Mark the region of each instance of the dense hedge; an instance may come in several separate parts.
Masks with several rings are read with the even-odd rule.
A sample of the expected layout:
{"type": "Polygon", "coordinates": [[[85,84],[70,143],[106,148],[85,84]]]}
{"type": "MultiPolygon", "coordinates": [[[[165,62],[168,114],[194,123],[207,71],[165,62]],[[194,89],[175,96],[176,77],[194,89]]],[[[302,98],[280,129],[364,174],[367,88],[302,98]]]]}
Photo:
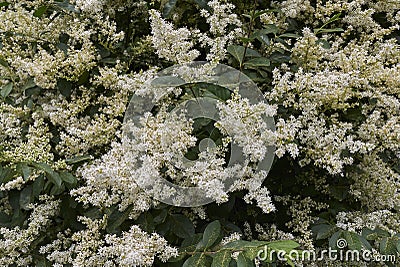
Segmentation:
{"type": "Polygon", "coordinates": [[[9,0],[0,4],[0,266],[287,266],[398,266],[400,246],[400,2],[396,0],[289,0],[285,1],[163,0],[62,0],[9,0]],[[153,93],[145,84],[163,68],[193,61],[208,61],[212,65],[225,64],[240,70],[254,81],[269,104],[250,104],[233,93],[224,96],[223,89],[201,83],[189,88],[171,89],[166,101],[143,121],[143,129],[135,131],[140,138],[131,151],[146,151],[145,166],[138,172],[132,163],[137,155],[127,156],[123,131],[124,114],[132,96],[153,93]],[[134,175],[159,175],[185,186],[192,186],[202,180],[208,196],[217,202],[198,207],[189,208],[167,205],[156,200],[137,185],[134,175]],[[168,121],[169,106],[200,93],[217,98],[225,115],[218,124],[205,120],[191,124],[176,117],[168,121]],[[244,175],[227,193],[221,191],[215,179],[230,174],[223,159],[229,152],[224,143],[231,141],[223,130],[230,127],[235,131],[234,140],[247,151],[249,166],[243,169],[244,175]],[[374,256],[395,255],[397,261],[336,260],[325,254],[322,259],[311,261],[290,260],[289,252],[309,250],[318,253],[327,248],[351,251],[370,251],[374,256]],[[185,154],[194,159],[204,159],[205,169],[193,168],[184,175],[169,165],[176,156],[185,154]],[[268,139],[275,145],[275,158],[269,174],[255,172],[254,163],[264,158],[268,139]],[[216,152],[199,153],[197,139],[209,135],[222,148],[216,152]],[[275,252],[266,260],[259,257],[267,245],[267,252],[282,250],[286,252],[286,260],[281,260],[275,252]],[[267,129],[260,118],[274,115],[276,130],[267,129]],[[262,185],[253,182],[261,175],[265,178],[262,185]]]}

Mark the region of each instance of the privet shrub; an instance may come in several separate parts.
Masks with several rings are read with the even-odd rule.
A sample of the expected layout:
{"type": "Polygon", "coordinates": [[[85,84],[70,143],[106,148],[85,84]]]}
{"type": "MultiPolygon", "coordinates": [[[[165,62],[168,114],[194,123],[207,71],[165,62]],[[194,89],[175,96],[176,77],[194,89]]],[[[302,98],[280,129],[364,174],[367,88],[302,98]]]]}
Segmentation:
{"type": "MultiPolygon", "coordinates": [[[[318,252],[329,247],[338,250],[339,241],[346,241],[345,250],[370,251],[375,255],[398,255],[400,247],[400,2],[396,0],[309,0],[303,1],[145,0],[66,0],[42,1],[9,0],[0,4],[0,257],[0,266],[295,266],[395,266],[400,263],[350,260],[331,259],[326,253],[319,261],[281,260],[276,253],[264,260],[258,257],[260,250],[307,250],[318,252]],[[194,208],[173,207],[156,201],[139,187],[131,175],[130,158],[124,154],[122,124],[126,108],[134,93],[146,94],[144,83],[163,68],[197,60],[226,64],[243,72],[255,82],[265,95],[270,105],[260,109],[235,99],[225,109],[225,125],[235,128],[250,156],[262,158],[265,144],[250,134],[262,129],[255,126],[257,111],[274,115],[276,130],[271,137],[276,147],[274,163],[262,186],[254,186],[253,179],[259,174],[250,170],[229,194],[214,189],[215,184],[209,185],[209,194],[217,202],[194,208]],[[244,119],[246,111],[254,119],[244,119]],[[241,120],[232,120],[238,113],[241,120]]],[[[142,145],[160,156],[146,162],[148,170],[158,170],[168,153],[183,153],[197,141],[191,136],[192,126],[178,120],[167,123],[163,119],[167,110],[160,109],[158,115],[149,115],[142,145]],[[170,140],[155,137],[161,132],[168,132],[170,140]],[[166,149],[162,142],[172,145],[166,149]]],[[[204,170],[193,170],[192,177],[212,179],[224,172],[224,163],[212,161],[204,170]]],[[[214,127],[207,120],[201,126],[214,127]]],[[[173,171],[169,175],[179,180],[173,171]]]]}

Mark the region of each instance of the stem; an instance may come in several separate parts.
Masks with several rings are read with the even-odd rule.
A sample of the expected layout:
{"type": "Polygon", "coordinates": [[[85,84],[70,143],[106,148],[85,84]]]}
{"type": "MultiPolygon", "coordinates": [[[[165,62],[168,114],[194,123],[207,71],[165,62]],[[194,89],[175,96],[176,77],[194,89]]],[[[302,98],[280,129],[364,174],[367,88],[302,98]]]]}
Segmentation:
{"type": "MultiPolygon", "coordinates": [[[[250,19],[247,35],[247,39],[251,38],[250,37],[251,32],[253,31],[254,25],[254,17],[257,5],[257,0],[254,0],[253,5],[252,13],[250,19]]],[[[243,66],[244,62],[248,47],[249,43],[250,42],[246,42],[244,51],[242,59],[240,65],[240,71],[244,70],[243,69],[243,66]]]]}

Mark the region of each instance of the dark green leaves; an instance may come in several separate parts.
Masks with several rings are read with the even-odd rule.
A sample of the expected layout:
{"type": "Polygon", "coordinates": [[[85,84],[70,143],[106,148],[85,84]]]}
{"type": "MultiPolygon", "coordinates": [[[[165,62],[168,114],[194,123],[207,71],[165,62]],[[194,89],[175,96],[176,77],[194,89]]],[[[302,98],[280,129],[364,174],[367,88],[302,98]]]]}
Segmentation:
{"type": "Polygon", "coordinates": [[[32,193],[32,185],[28,186],[27,186],[21,191],[20,195],[19,204],[22,209],[26,210],[30,209],[28,207],[28,205],[33,201],[34,197],[32,193]]]}
{"type": "Polygon", "coordinates": [[[278,31],[279,30],[277,26],[273,24],[269,24],[265,25],[263,30],[262,30],[264,34],[268,34],[271,33],[276,34],[278,31]]]}
{"type": "Polygon", "coordinates": [[[151,85],[157,87],[174,87],[182,85],[186,83],[184,80],[178,77],[172,76],[160,76],[162,77],[158,77],[152,80],[151,85]]]}
{"type": "Polygon", "coordinates": [[[268,247],[277,250],[283,250],[289,252],[299,247],[300,245],[300,244],[292,240],[283,240],[281,241],[275,241],[268,243],[268,247]]]}
{"type": "Polygon", "coordinates": [[[171,216],[171,221],[173,225],[172,228],[173,233],[182,238],[187,238],[191,236],[196,232],[192,223],[186,216],[179,214],[174,214],[172,215],[171,216]]]}
{"type": "Polygon", "coordinates": [[[239,253],[236,260],[237,266],[238,267],[251,267],[252,265],[252,263],[249,259],[245,257],[243,253],[239,253]]]}
{"type": "Polygon", "coordinates": [[[81,12],[77,9],[76,9],[74,5],[70,4],[68,0],[64,0],[63,2],[54,2],[54,5],[64,10],[65,11],[67,11],[75,13],[79,13],[81,12]]]}
{"type": "Polygon", "coordinates": [[[317,240],[326,239],[330,237],[334,232],[337,228],[337,227],[333,225],[323,224],[319,224],[312,227],[312,230],[315,236],[316,241],[317,240]]]}
{"type": "Polygon", "coordinates": [[[239,66],[242,66],[244,61],[246,57],[253,58],[262,58],[262,59],[257,62],[249,63],[250,65],[261,64],[264,66],[268,65],[267,61],[268,59],[262,57],[260,53],[255,50],[248,48],[243,47],[245,46],[230,45],[232,46],[228,46],[227,50],[229,54],[230,54],[236,59],[239,64],[239,66]]]}
{"type": "Polygon", "coordinates": [[[4,98],[6,98],[11,92],[13,88],[13,84],[14,83],[10,82],[8,83],[2,87],[1,87],[0,91],[0,95],[4,98]]]}
{"type": "Polygon", "coordinates": [[[60,177],[62,180],[63,181],[69,184],[76,184],[77,182],[77,181],[76,177],[71,174],[71,173],[64,171],[59,173],[60,177]]]}
{"type": "Polygon", "coordinates": [[[344,239],[347,241],[347,248],[351,250],[361,250],[362,246],[363,248],[363,243],[362,243],[358,234],[351,232],[345,231],[343,234],[344,239]]]}
{"type": "Polygon", "coordinates": [[[224,250],[217,252],[214,257],[213,260],[211,267],[228,267],[232,259],[231,256],[231,252],[228,250],[224,250]]]}
{"type": "Polygon", "coordinates": [[[245,47],[241,46],[233,45],[229,46],[228,46],[227,50],[239,63],[239,65],[242,65],[244,57],[245,51],[245,47]]]}
{"type": "Polygon", "coordinates": [[[210,261],[205,254],[201,253],[200,254],[196,254],[187,259],[184,263],[182,267],[202,267],[209,266],[209,263],[210,261]]]}
{"type": "Polygon", "coordinates": [[[198,249],[207,249],[214,245],[220,235],[221,229],[221,225],[219,221],[217,220],[215,221],[214,221],[208,225],[207,226],[203,234],[203,237],[201,241],[197,246],[198,249]]]}
{"type": "Polygon", "coordinates": [[[371,245],[365,237],[356,233],[342,230],[337,230],[329,239],[329,246],[334,249],[347,249],[360,251],[361,249],[365,249],[369,250],[373,249],[371,245]]]}
{"type": "Polygon", "coordinates": [[[41,6],[37,9],[35,11],[33,14],[33,16],[40,18],[42,17],[42,16],[46,11],[48,7],[49,6],[43,5],[45,6],[41,6]]]}
{"type": "Polygon", "coordinates": [[[176,5],[177,1],[178,0],[169,0],[164,4],[163,13],[163,17],[165,18],[169,18],[172,13],[172,12],[176,5]]]}
{"type": "Polygon", "coordinates": [[[396,236],[392,236],[394,237],[385,237],[380,241],[379,248],[380,253],[386,255],[396,255],[398,251],[400,253],[397,248],[398,247],[400,242],[400,238],[396,236]]]}
{"type": "Polygon", "coordinates": [[[91,156],[89,155],[84,155],[82,156],[78,156],[71,158],[65,160],[66,163],[69,164],[75,164],[90,160],[91,158],[91,156]]]}
{"type": "Polygon", "coordinates": [[[48,179],[54,183],[57,187],[61,187],[62,180],[59,174],[53,170],[52,169],[48,164],[44,163],[31,163],[32,166],[36,168],[45,172],[48,179]]]}
{"type": "Polygon", "coordinates": [[[23,177],[23,178],[26,182],[29,178],[31,173],[31,169],[28,165],[27,163],[23,162],[17,164],[16,168],[19,173],[22,173],[23,177]]]}
{"type": "Polygon", "coordinates": [[[260,58],[255,58],[245,62],[244,65],[247,67],[255,67],[253,68],[262,67],[266,67],[270,66],[270,60],[268,58],[264,57],[258,57],[260,58]]]}

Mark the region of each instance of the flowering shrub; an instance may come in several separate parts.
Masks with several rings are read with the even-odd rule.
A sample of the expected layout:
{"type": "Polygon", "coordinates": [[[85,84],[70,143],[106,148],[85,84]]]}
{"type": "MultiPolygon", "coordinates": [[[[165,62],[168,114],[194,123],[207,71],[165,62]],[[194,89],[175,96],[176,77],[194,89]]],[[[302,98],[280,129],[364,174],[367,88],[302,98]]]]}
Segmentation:
{"type": "MultiPolygon", "coordinates": [[[[277,1],[171,0],[152,1],[66,0],[44,1],[7,0],[0,5],[0,266],[354,266],[397,266],[400,258],[400,2],[385,0],[374,1],[360,0],[277,1]],[[194,83],[189,86],[171,86],[152,91],[147,82],[155,78],[160,70],[178,64],[186,64],[193,61],[208,61],[210,69],[222,63],[238,69],[257,84],[267,102],[253,103],[238,93],[205,83],[194,83]],[[396,255],[397,262],[342,261],[325,256],[318,261],[300,261],[275,256],[262,261],[258,253],[264,247],[289,253],[294,250],[320,251],[329,247],[338,248],[338,240],[346,240],[347,250],[370,251],[375,255],[396,255]],[[167,205],[157,200],[138,183],[138,177],[145,181],[161,177],[180,185],[202,187],[214,203],[193,207],[167,205]],[[182,101],[200,96],[216,98],[220,119],[216,122],[205,119],[187,120],[184,115],[171,114],[171,109],[182,101]],[[135,139],[133,143],[126,140],[124,117],[131,99],[136,96],[158,96],[167,94],[166,100],[130,128],[135,139]],[[226,158],[232,153],[229,147],[232,143],[243,149],[247,165],[242,168],[228,168],[226,158]],[[275,158],[269,173],[256,171],[257,162],[262,161],[273,144],[275,158]],[[240,171],[243,175],[226,192],[220,181],[240,171]],[[213,139],[217,147],[201,148],[201,138],[213,139]],[[274,116],[276,130],[265,124],[263,118],[274,116]],[[184,157],[197,162],[183,171],[184,157]]],[[[152,194],[169,194],[169,190],[157,186],[152,194]]]]}

